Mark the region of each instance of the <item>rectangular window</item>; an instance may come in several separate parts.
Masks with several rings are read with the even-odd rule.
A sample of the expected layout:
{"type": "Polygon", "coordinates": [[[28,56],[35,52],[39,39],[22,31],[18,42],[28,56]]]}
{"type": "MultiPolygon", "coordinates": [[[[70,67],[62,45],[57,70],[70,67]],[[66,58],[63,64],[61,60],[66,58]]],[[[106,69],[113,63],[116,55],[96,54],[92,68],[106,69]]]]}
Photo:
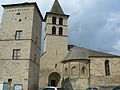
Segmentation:
{"type": "Polygon", "coordinates": [[[20,49],[14,49],[13,52],[13,59],[16,60],[20,59],[20,49]]]}
{"type": "Polygon", "coordinates": [[[18,31],[16,31],[15,38],[17,40],[21,39],[22,33],[22,31],[20,30],[18,31]]]}
{"type": "Polygon", "coordinates": [[[8,83],[9,81],[11,84],[12,80],[13,79],[8,79],[8,83]]]}
{"type": "Polygon", "coordinates": [[[15,84],[14,86],[14,90],[23,90],[23,85],[21,84],[15,84]]]}

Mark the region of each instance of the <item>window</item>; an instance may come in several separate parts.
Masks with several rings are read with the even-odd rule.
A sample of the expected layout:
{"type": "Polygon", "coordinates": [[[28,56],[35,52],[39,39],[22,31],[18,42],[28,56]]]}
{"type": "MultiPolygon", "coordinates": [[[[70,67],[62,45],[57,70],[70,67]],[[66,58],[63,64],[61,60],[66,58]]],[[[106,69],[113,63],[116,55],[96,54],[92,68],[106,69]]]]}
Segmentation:
{"type": "Polygon", "coordinates": [[[19,22],[23,21],[21,20],[23,19],[19,19],[19,22]]]}
{"type": "Polygon", "coordinates": [[[22,31],[20,30],[21,31],[16,31],[15,38],[17,40],[21,39],[22,31]]]}
{"type": "Polygon", "coordinates": [[[52,34],[56,34],[56,27],[54,25],[52,28],[52,34]]]}
{"type": "Polygon", "coordinates": [[[63,35],[63,28],[61,26],[59,29],[59,35],[63,35]]]}
{"type": "Polygon", "coordinates": [[[14,89],[12,90],[23,90],[23,85],[21,84],[14,84],[14,89]]]}
{"type": "Polygon", "coordinates": [[[84,67],[82,67],[81,72],[83,74],[87,73],[86,72],[86,68],[84,67]]]}
{"type": "Polygon", "coordinates": [[[71,69],[71,74],[72,76],[76,76],[76,73],[77,71],[75,66],[74,65],[71,69]]]}
{"type": "Polygon", "coordinates": [[[16,60],[20,59],[20,49],[14,49],[13,52],[13,59],[16,60]]]}
{"type": "Polygon", "coordinates": [[[56,17],[52,17],[52,24],[56,24],[56,17]]]}
{"type": "Polygon", "coordinates": [[[12,82],[12,79],[8,79],[8,82],[12,82]]]}
{"type": "Polygon", "coordinates": [[[55,68],[57,68],[57,64],[55,64],[55,68]]]}
{"type": "Polygon", "coordinates": [[[63,25],[63,18],[59,18],[59,25],[63,25]]]}
{"type": "Polygon", "coordinates": [[[105,72],[106,76],[109,76],[110,74],[109,61],[110,60],[106,60],[105,63],[105,72]]]}
{"type": "Polygon", "coordinates": [[[17,13],[16,14],[16,15],[20,15],[20,12],[19,12],[17,13]]]}

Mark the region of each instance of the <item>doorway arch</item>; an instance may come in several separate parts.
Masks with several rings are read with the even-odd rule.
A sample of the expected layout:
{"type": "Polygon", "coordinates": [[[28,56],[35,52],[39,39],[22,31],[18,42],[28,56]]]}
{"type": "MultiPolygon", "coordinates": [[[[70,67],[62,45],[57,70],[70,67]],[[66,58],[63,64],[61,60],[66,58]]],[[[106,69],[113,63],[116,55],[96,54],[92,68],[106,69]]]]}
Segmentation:
{"type": "Polygon", "coordinates": [[[57,87],[59,82],[60,82],[61,76],[58,72],[53,72],[49,74],[48,79],[48,86],[53,86],[57,87]]]}

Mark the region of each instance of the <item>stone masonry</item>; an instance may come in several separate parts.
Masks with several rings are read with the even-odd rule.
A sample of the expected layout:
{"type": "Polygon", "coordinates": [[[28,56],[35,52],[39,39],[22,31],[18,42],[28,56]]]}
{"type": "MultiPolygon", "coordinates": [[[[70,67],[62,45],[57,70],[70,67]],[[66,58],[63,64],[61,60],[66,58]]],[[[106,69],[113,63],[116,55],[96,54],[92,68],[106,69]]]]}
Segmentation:
{"type": "Polygon", "coordinates": [[[39,9],[36,3],[21,3],[17,4],[1,5],[4,9],[1,26],[0,31],[0,72],[1,70],[0,77],[0,82],[10,83],[10,90],[16,89],[16,86],[23,88],[19,90],[37,90],[42,87],[49,86],[61,87],[67,90],[85,90],[90,87],[93,88],[97,88],[101,90],[111,90],[115,87],[120,87],[120,56],[115,55],[97,51],[88,49],[83,47],[79,47],[74,45],[68,45],[68,21],[69,15],[65,14],[60,5],[58,1],[59,0],[55,0],[55,1],[49,13],[47,11],[44,20],[39,9]],[[45,22],[44,37],[44,52],[40,57],[41,47],[42,24],[42,22],[45,22]]]}

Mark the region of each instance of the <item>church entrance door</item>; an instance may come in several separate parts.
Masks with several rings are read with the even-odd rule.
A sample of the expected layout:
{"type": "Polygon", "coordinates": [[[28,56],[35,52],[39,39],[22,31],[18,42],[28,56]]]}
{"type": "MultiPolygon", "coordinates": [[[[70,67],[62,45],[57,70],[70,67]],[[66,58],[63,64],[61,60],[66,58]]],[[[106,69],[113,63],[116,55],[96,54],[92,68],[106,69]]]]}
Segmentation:
{"type": "Polygon", "coordinates": [[[56,72],[53,72],[49,75],[48,80],[48,84],[49,86],[53,86],[57,87],[60,81],[61,76],[60,75],[60,74],[56,72]]]}

